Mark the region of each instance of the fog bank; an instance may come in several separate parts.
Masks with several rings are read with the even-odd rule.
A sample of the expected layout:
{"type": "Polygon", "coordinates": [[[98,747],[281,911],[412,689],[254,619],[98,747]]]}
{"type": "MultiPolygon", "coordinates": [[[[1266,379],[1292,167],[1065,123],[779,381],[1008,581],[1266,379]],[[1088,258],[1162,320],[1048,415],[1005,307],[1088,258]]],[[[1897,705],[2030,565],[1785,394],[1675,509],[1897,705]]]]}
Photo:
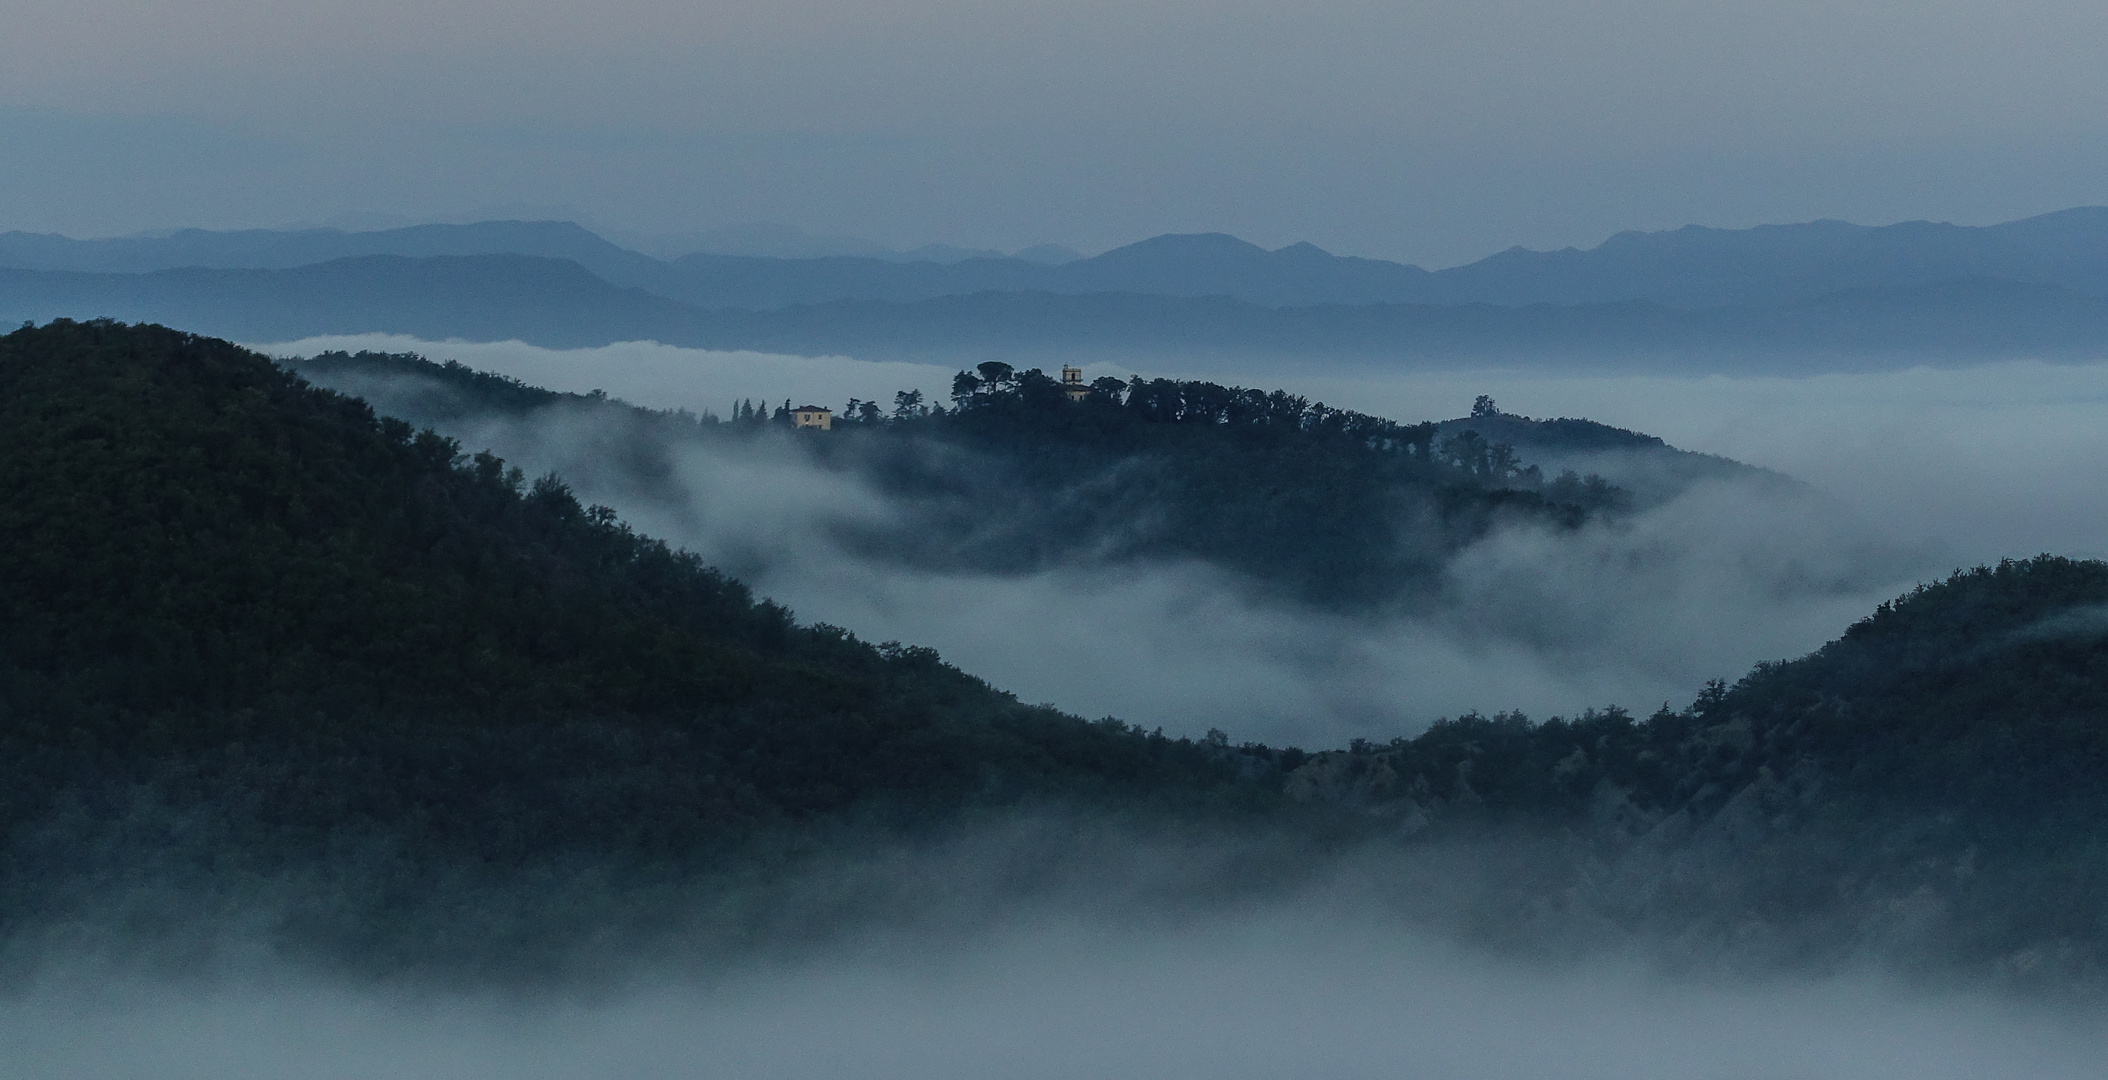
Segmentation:
{"type": "Polygon", "coordinates": [[[1966,367],[1770,378],[1627,376],[1551,378],[1538,373],[1492,371],[1375,376],[1343,374],[1282,377],[1281,381],[1315,397],[1375,413],[1413,419],[1460,414],[1476,393],[1492,394],[1504,410],[1538,417],[1577,416],[1656,435],[1681,448],[1717,454],[1787,473],[1815,485],[1901,537],[1938,545],[1941,558],[1958,565],[2047,552],[2092,557],[2108,554],[2108,364],[2065,365],[2020,361],[1966,367]]]}
{"type": "Polygon", "coordinates": [[[858,946],[823,962],[748,968],[703,985],[663,981],[601,996],[383,994],[329,987],[282,975],[206,985],[54,986],[0,1000],[0,1079],[257,1080],[268,1077],[459,1080],[609,1077],[875,1078],[1218,1078],[1231,1077],[1684,1080],[1691,1077],[1898,1080],[2096,1077],[2108,1035],[2081,1017],[1979,996],[1915,991],[1871,977],[1721,983],[1653,977],[1628,964],[1526,965],[1476,954],[1326,910],[1267,912],[1149,931],[1057,921],[1009,928],[967,945],[858,946]]]}

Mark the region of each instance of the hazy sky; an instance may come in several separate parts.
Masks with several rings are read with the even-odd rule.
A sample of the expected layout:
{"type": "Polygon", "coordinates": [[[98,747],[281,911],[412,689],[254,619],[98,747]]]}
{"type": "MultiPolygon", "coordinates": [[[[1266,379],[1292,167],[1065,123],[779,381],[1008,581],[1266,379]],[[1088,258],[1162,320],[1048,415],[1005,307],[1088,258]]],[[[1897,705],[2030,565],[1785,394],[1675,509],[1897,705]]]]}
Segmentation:
{"type": "Polygon", "coordinates": [[[96,235],[179,225],[256,226],[361,213],[420,218],[564,207],[609,228],[667,232],[762,220],[904,244],[938,241],[1009,248],[1050,240],[1093,250],[1166,231],[1228,230],[1272,247],[1305,238],[1334,250],[1449,265],[1508,246],[1590,245],[1617,229],[1839,218],[1874,223],[1922,217],[1980,224],[2108,198],[2108,6],[2076,0],[1769,2],[1463,0],[1073,0],[1058,4],[997,0],[599,0],[8,0],[0,61],[0,226],[96,235]]]}

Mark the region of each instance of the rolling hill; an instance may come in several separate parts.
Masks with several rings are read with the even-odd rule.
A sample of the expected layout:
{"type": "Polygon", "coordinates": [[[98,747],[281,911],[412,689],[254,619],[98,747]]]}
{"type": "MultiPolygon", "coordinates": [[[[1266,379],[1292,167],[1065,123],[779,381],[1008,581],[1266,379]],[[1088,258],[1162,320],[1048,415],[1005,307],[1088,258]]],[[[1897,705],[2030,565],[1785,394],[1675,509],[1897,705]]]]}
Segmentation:
{"type": "Polygon", "coordinates": [[[362,880],[350,912],[310,911],[337,932],[374,931],[372,904],[445,909],[440,877],[471,890],[581,862],[647,878],[765,856],[758,843],[853,819],[899,827],[1038,796],[1159,802],[1267,799],[1196,743],[1023,705],[913,646],[867,644],[833,627],[808,627],[692,557],[635,534],[549,477],[538,481],[299,380],[252,352],[159,327],[58,323],[0,337],[0,580],[0,843],[0,937],[155,874],[209,889],[321,866],[362,880]]]}

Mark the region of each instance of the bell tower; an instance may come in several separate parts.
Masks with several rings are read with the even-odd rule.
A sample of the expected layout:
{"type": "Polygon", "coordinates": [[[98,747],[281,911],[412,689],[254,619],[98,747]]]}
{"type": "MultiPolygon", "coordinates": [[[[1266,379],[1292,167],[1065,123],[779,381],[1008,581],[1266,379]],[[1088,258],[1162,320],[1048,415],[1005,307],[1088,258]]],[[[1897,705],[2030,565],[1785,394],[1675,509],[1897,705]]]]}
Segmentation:
{"type": "Polygon", "coordinates": [[[1090,391],[1083,381],[1083,372],[1081,368],[1064,364],[1061,369],[1061,388],[1071,401],[1079,402],[1085,399],[1090,391]]]}

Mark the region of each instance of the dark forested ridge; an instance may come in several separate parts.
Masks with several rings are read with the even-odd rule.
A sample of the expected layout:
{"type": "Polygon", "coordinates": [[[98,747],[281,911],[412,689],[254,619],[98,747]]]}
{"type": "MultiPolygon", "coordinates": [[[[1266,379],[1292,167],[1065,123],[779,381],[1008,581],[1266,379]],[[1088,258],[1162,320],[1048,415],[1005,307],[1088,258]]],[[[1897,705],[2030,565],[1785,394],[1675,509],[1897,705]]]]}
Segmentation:
{"type": "Polygon", "coordinates": [[[1931,954],[1989,964],[2006,974],[2108,975],[2108,564],[2047,556],[1961,571],[1889,603],[1810,656],[1760,666],[1732,686],[1716,682],[1687,707],[1637,718],[1618,708],[1535,724],[1519,714],[1461,716],[1416,737],[1315,755],[1286,781],[1293,798],[1355,806],[1419,829],[1491,820],[1564,822],[1617,856],[1592,870],[1627,919],[1660,914],[1805,950],[1879,949],[1884,936],[1931,954]]]}
{"type": "Polygon", "coordinates": [[[537,481],[286,373],[252,352],[158,327],[59,323],[0,337],[0,695],[0,832],[11,844],[0,881],[0,920],[54,900],[48,877],[128,871],[90,865],[110,821],[229,845],[195,857],[260,871],[366,839],[395,850],[407,866],[507,872],[571,854],[640,865],[693,859],[765,831],[859,810],[905,820],[1052,791],[1070,798],[1239,795],[1228,771],[1196,745],[1026,707],[914,647],[868,645],[829,627],[806,627],[691,556],[634,534],[603,508],[581,506],[554,477],[537,481]]]}
{"type": "Polygon", "coordinates": [[[1004,526],[973,537],[991,559],[1058,558],[1063,545],[1133,558],[1186,558],[1210,562],[1335,610],[1381,606],[1433,585],[1448,559],[1499,524],[1534,524],[1561,531],[1624,507],[1626,494],[1594,476],[1548,475],[1506,446],[1469,434],[1444,438],[1433,423],[1406,424],[1324,405],[1289,393],[1166,379],[1101,380],[1078,402],[1042,372],[989,361],[955,380],[953,410],[864,419],[821,447],[821,454],[855,462],[892,492],[923,499],[940,494],[950,475],[914,469],[929,457],[913,450],[924,439],[991,459],[1015,509],[993,517],[1004,526]]]}
{"type": "Polygon", "coordinates": [[[1260,588],[1333,609],[1363,610],[1407,602],[1436,583],[1446,562],[1499,524],[1534,524],[1557,532],[1624,511],[1630,494],[1595,475],[1566,470],[1549,475],[1501,441],[1431,423],[1403,424],[1273,391],[1167,379],[1101,380],[1076,402],[1043,372],[990,362],[959,376],[950,405],[905,392],[886,406],[858,402],[826,432],[789,433],[782,408],[723,420],[654,413],[580,395],[560,395],[411,355],[338,353],[293,362],[309,378],[367,397],[385,411],[448,431],[482,431],[487,418],[594,417],[582,426],[617,434],[596,456],[630,472],[632,490],[647,489],[682,446],[773,439],[779,453],[854,476],[886,496],[894,512],[880,521],[845,525],[842,539],[867,556],[943,572],[1033,572],[1061,566],[1197,560],[1227,570],[1260,588]]]}
{"type": "MultiPolygon", "coordinates": [[[[971,813],[1046,801],[1298,838],[1285,849],[1313,865],[1354,837],[1361,857],[1461,850],[1493,876],[1468,918],[1589,936],[1617,926],[1831,964],[1891,950],[2017,977],[2103,978],[2108,919],[2108,564],[2045,557],[1959,573],[1886,605],[1826,647],[1640,718],[1616,708],[1536,722],[1512,713],[1462,716],[1414,736],[1317,752],[1158,736],[1024,705],[911,646],[871,646],[830,627],[806,627],[694,558],[636,534],[550,477],[536,482],[227,344],[157,327],[60,323],[0,337],[0,959],[23,933],[80,918],[110,895],[208,896],[242,882],[279,882],[282,938],[381,969],[487,960],[599,935],[628,898],[658,896],[699,868],[746,866],[830,827],[909,832],[971,813]]],[[[1083,446],[1195,438],[1209,410],[1294,411],[1312,454],[1385,453],[1418,431],[1327,413],[1311,435],[1309,406],[1179,384],[1143,384],[1055,416],[1083,446]]],[[[872,440],[940,421],[951,438],[1027,438],[1037,381],[995,368],[960,380],[958,409],[840,432],[872,440]]],[[[547,392],[457,371],[458,386],[531,404],[547,392]]],[[[1290,438],[1258,421],[1236,438],[1290,438]]]]}
{"type": "Polygon", "coordinates": [[[1009,545],[1060,543],[1065,534],[1104,550],[1105,537],[1118,536],[1135,557],[1199,558],[1329,607],[1350,609],[1394,600],[1432,584],[1449,558],[1500,523],[1575,529],[1592,514],[1621,508],[1625,495],[1594,477],[1548,476],[1503,445],[1472,436],[1442,438],[1433,423],[1406,424],[1321,404],[1288,393],[1165,379],[1102,380],[1079,402],[1043,373],[991,362],[955,380],[953,411],[853,425],[839,452],[870,455],[852,439],[869,431],[878,459],[869,469],[896,491],[921,495],[938,477],[912,475],[895,464],[922,458],[897,451],[920,437],[971,450],[1001,463],[999,474],[1036,499],[1011,520],[1009,545]]]}
{"type": "Polygon", "coordinates": [[[1437,428],[1445,439],[1472,432],[1487,445],[1508,445],[1516,455],[1550,473],[1571,472],[1596,475],[1624,490],[1638,506],[1656,505],[1682,494],[1695,485],[1708,482],[1752,483],[1775,488],[1798,488],[1800,483],[1784,475],[1719,456],[1676,449],[1657,437],[1579,418],[1540,419],[1500,412],[1490,398],[1482,397],[1470,416],[1442,422],[1437,428]]]}

